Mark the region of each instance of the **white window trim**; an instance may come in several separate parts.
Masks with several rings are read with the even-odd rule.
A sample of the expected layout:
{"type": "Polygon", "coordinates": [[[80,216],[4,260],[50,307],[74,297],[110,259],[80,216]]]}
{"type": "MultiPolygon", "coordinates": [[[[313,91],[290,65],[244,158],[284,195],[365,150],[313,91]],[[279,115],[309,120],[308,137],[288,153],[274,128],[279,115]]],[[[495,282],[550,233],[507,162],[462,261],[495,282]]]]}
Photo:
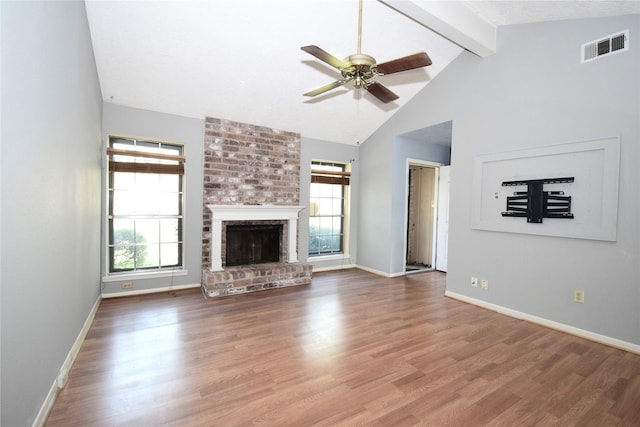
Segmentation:
{"type": "Polygon", "coordinates": [[[188,270],[184,269],[176,269],[170,270],[166,269],[161,271],[141,272],[132,273],[128,272],[122,273],[112,273],[108,275],[103,276],[102,279],[103,282],[112,282],[127,281],[149,279],[161,278],[166,277],[171,277],[184,276],[188,275],[188,270]]]}
{"type": "MultiPolygon", "coordinates": [[[[350,237],[349,232],[351,220],[350,216],[351,214],[351,184],[343,186],[345,192],[343,196],[344,203],[343,212],[343,228],[342,232],[343,236],[342,247],[342,252],[330,254],[310,254],[307,247],[307,259],[312,259],[315,261],[320,261],[341,260],[345,259],[350,261],[349,246],[350,237]]],[[[313,170],[313,162],[325,162],[345,165],[345,171],[351,172],[351,163],[346,163],[341,161],[312,159],[311,163],[311,167],[313,170]]]]}
{"type": "MultiPolygon", "coordinates": [[[[156,269],[149,271],[140,271],[110,272],[109,239],[108,231],[109,217],[109,191],[108,186],[103,185],[104,209],[103,214],[104,227],[106,231],[104,236],[105,240],[104,245],[105,250],[103,258],[104,262],[102,277],[102,282],[115,282],[125,280],[139,280],[170,277],[184,276],[188,275],[188,271],[185,266],[186,262],[186,243],[185,236],[186,230],[185,226],[187,218],[186,207],[186,199],[187,195],[186,184],[186,167],[183,180],[184,179],[182,191],[183,197],[183,211],[182,215],[183,229],[182,260],[182,266],[178,266],[156,269]]],[[[103,179],[106,184],[109,180],[109,170],[108,166],[109,158],[106,152],[106,148],[110,146],[110,139],[114,138],[133,139],[182,146],[184,151],[185,144],[176,141],[154,138],[141,137],[115,133],[108,133],[106,139],[106,146],[103,146],[103,179]]]]}

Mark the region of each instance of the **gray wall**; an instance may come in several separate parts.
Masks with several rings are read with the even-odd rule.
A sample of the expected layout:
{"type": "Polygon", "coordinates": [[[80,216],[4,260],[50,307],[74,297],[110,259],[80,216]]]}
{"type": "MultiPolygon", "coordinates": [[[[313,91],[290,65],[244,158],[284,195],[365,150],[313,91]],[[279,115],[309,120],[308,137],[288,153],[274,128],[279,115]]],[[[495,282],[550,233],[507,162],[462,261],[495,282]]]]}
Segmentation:
{"type": "Polygon", "coordinates": [[[299,260],[313,263],[314,269],[337,268],[351,263],[356,260],[357,248],[357,230],[359,183],[359,166],[358,157],[359,147],[307,138],[303,136],[301,140],[300,181],[300,200],[307,208],[301,211],[299,219],[299,260]],[[351,219],[349,230],[349,250],[350,260],[338,259],[319,261],[312,258],[308,259],[309,213],[308,207],[310,194],[310,177],[312,160],[321,160],[351,163],[350,200],[351,211],[350,215],[351,219]]]}
{"type": "MultiPolygon", "coordinates": [[[[394,275],[405,272],[406,232],[408,186],[408,163],[409,159],[428,161],[444,165],[448,165],[450,161],[450,147],[430,142],[427,134],[424,140],[416,140],[399,137],[395,138],[394,149],[392,198],[391,237],[388,247],[391,259],[390,268],[390,273],[394,275]]],[[[436,125],[432,127],[438,127],[443,125],[436,125]]],[[[450,122],[446,125],[450,128],[450,122]]]]}
{"type": "Polygon", "coordinates": [[[424,138],[420,140],[407,138],[401,134],[429,126],[440,128],[444,126],[451,127],[450,123],[430,123],[424,120],[417,120],[414,126],[405,127],[393,125],[393,116],[390,120],[391,125],[385,125],[360,147],[361,164],[360,171],[361,189],[359,195],[359,210],[361,214],[357,217],[358,233],[358,265],[388,275],[396,275],[404,272],[405,239],[406,233],[407,163],[409,159],[428,161],[448,165],[450,161],[450,147],[430,142],[428,131],[422,132],[424,138]]]}
{"type": "MultiPolygon", "coordinates": [[[[188,275],[182,276],[126,280],[103,283],[103,294],[123,292],[122,282],[132,282],[134,287],[131,291],[136,291],[183,285],[198,285],[201,281],[202,249],[202,220],[204,133],[204,119],[195,119],[121,106],[104,102],[103,111],[103,133],[104,143],[108,144],[108,134],[173,141],[184,144],[185,166],[185,211],[184,215],[185,267],[188,271],[188,275]]],[[[102,273],[107,272],[106,259],[103,257],[102,273]]],[[[106,221],[105,211],[103,211],[103,221],[106,221]]]]}
{"type": "MultiPolygon", "coordinates": [[[[498,54],[484,59],[465,52],[368,140],[361,147],[361,181],[367,184],[361,191],[361,213],[377,208],[386,217],[376,221],[362,214],[361,228],[376,222],[382,225],[382,238],[386,238],[394,225],[391,218],[393,194],[378,198],[389,185],[390,172],[382,173],[378,167],[391,152],[395,136],[423,126],[453,120],[450,221],[447,287],[449,291],[636,344],[640,343],[640,252],[639,177],[637,165],[640,160],[640,51],[632,41],[640,38],[640,17],[623,17],[509,26],[498,29],[498,54]],[[619,135],[621,139],[620,184],[618,214],[618,241],[608,242],[471,230],[472,167],[473,156],[619,135]],[[581,44],[626,29],[630,30],[631,50],[582,65],[579,56],[581,44]],[[489,292],[470,287],[471,276],[490,280],[489,292]],[[573,303],[573,289],[585,290],[586,304],[573,303]]],[[[359,245],[359,262],[381,266],[390,256],[384,249],[365,242],[361,231],[359,245]]]]}
{"type": "Polygon", "coordinates": [[[2,119],[1,176],[2,183],[1,256],[2,305],[1,360],[2,417],[0,423],[4,426],[27,426],[33,422],[65,359],[99,295],[101,150],[100,126],[102,101],[89,34],[84,2],[3,2],[1,6],[2,56],[2,119]]]}
{"type": "Polygon", "coordinates": [[[393,192],[392,194],[393,151],[395,135],[403,132],[394,132],[393,127],[385,128],[375,133],[368,141],[360,146],[360,166],[359,177],[362,184],[360,190],[358,204],[360,213],[356,220],[358,225],[358,245],[359,249],[357,261],[358,265],[384,273],[389,273],[391,269],[391,256],[389,246],[379,242],[390,242],[392,202],[393,192]]]}

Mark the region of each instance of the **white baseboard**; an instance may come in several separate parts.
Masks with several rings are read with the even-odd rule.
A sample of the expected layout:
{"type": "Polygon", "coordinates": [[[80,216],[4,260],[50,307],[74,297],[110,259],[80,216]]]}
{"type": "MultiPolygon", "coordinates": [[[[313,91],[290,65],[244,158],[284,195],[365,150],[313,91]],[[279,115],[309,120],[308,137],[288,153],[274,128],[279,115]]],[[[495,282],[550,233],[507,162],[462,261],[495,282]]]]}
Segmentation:
{"type": "Polygon", "coordinates": [[[178,285],[148,289],[109,293],[103,293],[102,296],[103,299],[119,297],[128,296],[133,296],[146,294],[166,292],[193,288],[198,288],[202,285],[198,283],[199,284],[194,284],[178,285]]]}
{"type": "Polygon", "coordinates": [[[393,277],[401,277],[406,275],[406,272],[404,271],[399,272],[390,274],[387,275],[387,277],[395,278],[393,277]]]}
{"type": "Polygon", "coordinates": [[[44,425],[57,397],[58,391],[66,386],[68,379],[69,372],[78,354],[96,314],[102,297],[98,297],[86,319],[60,370],[56,379],[53,383],[33,423],[33,427],[39,427],[44,425]]]}
{"type": "Polygon", "coordinates": [[[56,382],[59,389],[64,388],[67,384],[69,372],[78,354],[96,314],[102,297],[98,297],[87,318],[84,323],[82,328],[66,358],[59,372],[56,382]]]}
{"type": "Polygon", "coordinates": [[[406,272],[402,271],[399,273],[392,273],[390,274],[383,271],[377,270],[374,268],[365,267],[364,265],[357,265],[353,266],[363,270],[380,276],[392,278],[390,277],[397,277],[404,276],[406,272]]]}
{"type": "Polygon", "coordinates": [[[448,297],[484,308],[515,318],[544,326],[596,342],[627,351],[638,354],[640,354],[640,345],[592,332],[536,316],[470,297],[446,290],[445,295],[448,297]]]}
{"type": "Polygon", "coordinates": [[[354,268],[357,267],[353,264],[347,264],[345,265],[328,266],[326,267],[313,268],[312,272],[319,272],[332,271],[346,269],[354,268]]]}
{"type": "Polygon", "coordinates": [[[391,274],[383,272],[379,270],[360,265],[354,265],[354,267],[358,268],[365,271],[381,276],[389,278],[404,276],[405,274],[404,272],[396,273],[391,274]]]}
{"type": "Polygon", "coordinates": [[[59,389],[57,385],[57,381],[53,381],[52,385],[31,427],[40,427],[44,426],[48,416],[55,402],[59,389]]]}
{"type": "Polygon", "coordinates": [[[356,265],[357,268],[374,274],[385,277],[392,277],[389,274],[372,268],[360,265],[356,265]]]}

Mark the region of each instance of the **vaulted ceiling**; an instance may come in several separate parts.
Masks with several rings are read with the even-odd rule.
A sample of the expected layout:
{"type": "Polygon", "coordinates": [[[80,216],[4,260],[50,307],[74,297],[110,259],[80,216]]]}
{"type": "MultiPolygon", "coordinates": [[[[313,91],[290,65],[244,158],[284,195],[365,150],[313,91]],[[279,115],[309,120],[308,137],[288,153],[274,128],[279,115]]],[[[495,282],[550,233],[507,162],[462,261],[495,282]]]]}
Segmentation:
{"type": "Polygon", "coordinates": [[[363,141],[439,74],[465,49],[484,57],[495,52],[496,26],[539,21],[640,13],[640,1],[486,1],[437,2],[422,0],[364,0],[363,12],[362,51],[376,58],[378,63],[419,52],[426,51],[434,63],[429,67],[376,78],[400,97],[395,103],[383,104],[367,92],[345,85],[311,99],[302,93],[340,78],[338,71],[300,50],[301,46],[316,45],[341,59],[357,52],[358,0],[111,1],[86,0],[87,11],[102,94],[106,102],[195,118],[216,117],[298,132],[306,137],[348,144],[363,141]]]}

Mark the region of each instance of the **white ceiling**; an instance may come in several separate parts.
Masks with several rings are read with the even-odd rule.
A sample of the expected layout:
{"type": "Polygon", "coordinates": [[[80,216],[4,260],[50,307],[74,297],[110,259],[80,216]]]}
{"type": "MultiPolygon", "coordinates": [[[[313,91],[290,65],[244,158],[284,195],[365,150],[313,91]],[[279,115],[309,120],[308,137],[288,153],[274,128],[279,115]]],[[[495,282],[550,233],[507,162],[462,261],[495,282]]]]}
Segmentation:
{"type": "MultiPolygon", "coordinates": [[[[315,44],[340,58],[356,53],[358,8],[358,0],[309,0],[117,1],[87,0],[87,11],[103,98],[106,102],[201,119],[208,116],[299,132],[305,137],[354,145],[366,139],[451,62],[464,49],[397,11],[407,6],[424,8],[439,7],[449,9],[454,5],[473,15],[490,32],[495,30],[495,26],[538,21],[640,13],[640,1],[466,1],[462,2],[388,1],[395,9],[375,0],[364,0],[362,50],[382,62],[426,50],[434,63],[430,67],[382,77],[377,79],[401,97],[391,104],[382,104],[368,93],[347,87],[338,88],[314,98],[303,97],[302,93],[340,78],[336,70],[300,50],[301,46],[315,44]]],[[[436,29],[472,51],[465,41],[449,35],[464,32],[456,20],[452,19],[447,28],[454,33],[436,29]]]]}
{"type": "Polygon", "coordinates": [[[498,26],[558,20],[578,19],[636,14],[640,14],[640,0],[627,1],[605,0],[559,1],[546,0],[542,1],[525,0],[515,1],[464,1],[466,6],[492,23],[498,26]]]}

